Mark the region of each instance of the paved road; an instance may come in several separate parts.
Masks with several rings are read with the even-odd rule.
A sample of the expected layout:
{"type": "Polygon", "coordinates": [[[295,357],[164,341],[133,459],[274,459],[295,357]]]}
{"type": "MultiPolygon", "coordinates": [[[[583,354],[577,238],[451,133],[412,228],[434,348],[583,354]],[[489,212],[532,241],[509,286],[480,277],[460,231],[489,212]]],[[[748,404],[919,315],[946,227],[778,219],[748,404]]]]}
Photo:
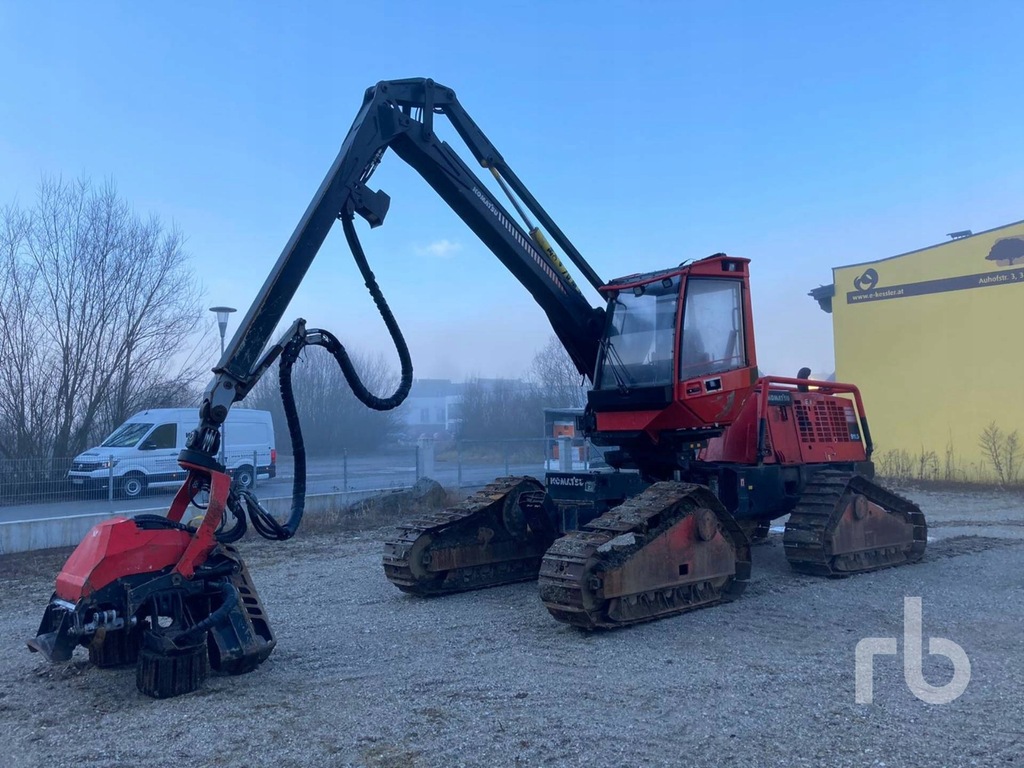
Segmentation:
{"type": "MultiPolygon", "coordinates": [[[[369,457],[323,458],[309,460],[307,470],[307,494],[316,494],[407,487],[417,481],[415,453],[391,454],[369,457]]],[[[164,489],[152,489],[140,498],[131,500],[85,497],[66,501],[25,504],[0,508],[0,523],[18,520],[40,519],[98,513],[136,511],[144,509],[167,510],[177,486],[164,489]]],[[[511,463],[506,467],[505,462],[462,464],[461,472],[457,461],[436,461],[433,478],[446,487],[478,487],[503,474],[523,474],[542,478],[544,471],[539,459],[536,463],[511,463]]],[[[279,462],[277,478],[259,481],[256,491],[261,499],[290,496],[293,473],[290,457],[282,457],[279,462]]]]}

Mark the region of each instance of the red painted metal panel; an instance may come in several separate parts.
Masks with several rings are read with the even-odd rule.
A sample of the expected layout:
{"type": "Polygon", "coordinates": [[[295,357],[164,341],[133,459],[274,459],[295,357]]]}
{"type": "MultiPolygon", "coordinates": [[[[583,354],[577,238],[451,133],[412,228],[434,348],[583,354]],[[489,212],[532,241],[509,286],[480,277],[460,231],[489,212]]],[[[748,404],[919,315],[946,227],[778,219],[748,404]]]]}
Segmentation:
{"type": "Polygon", "coordinates": [[[123,576],[159,571],[177,562],[189,544],[190,537],[187,532],[173,529],[147,530],[140,529],[133,520],[116,516],[93,527],[66,562],[56,581],[56,593],[59,598],[74,603],[123,576]]]}

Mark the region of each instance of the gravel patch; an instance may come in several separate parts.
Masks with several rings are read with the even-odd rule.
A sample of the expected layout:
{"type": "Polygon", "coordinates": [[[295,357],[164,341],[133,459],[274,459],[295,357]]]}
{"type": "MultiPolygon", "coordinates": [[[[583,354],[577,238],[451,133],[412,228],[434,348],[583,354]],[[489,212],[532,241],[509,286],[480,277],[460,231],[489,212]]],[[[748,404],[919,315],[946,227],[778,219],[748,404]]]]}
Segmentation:
{"type": "MultiPolygon", "coordinates": [[[[97,670],[81,655],[68,664],[51,666],[26,650],[23,640],[34,634],[66,551],[0,557],[0,723],[6,766],[274,766],[733,766],[1004,766],[1024,763],[1024,501],[1013,495],[909,491],[932,522],[930,550],[919,565],[841,580],[826,580],[792,574],[785,561],[779,533],[754,548],[754,576],[737,602],[627,629],[589,634],[556,623],[547,615],[531,582],[427,601],[403,595],[386,581],[379,562],[386,529],[309,534],[279,545],[246,538],[241,544],[279,640],[276,651],[255,673],[235,678],[213,676],[198,693],[159,702],[136,693],[133,670],[97,670]],[[962,696],[948,705],[929,705],[915,698],[905,683],[900,657],[880,656],[875,663],[873,704],[854,703],[854,648],[862,637],[902,637],[904,596],[923,597],[925,649],[928,636],[946,637],[962,645],[972,664],[972,680],[962,696]]],[[[950,680],[953,666],[942,657],[925,655],[924,676],[935,686],[950,680]]]]}

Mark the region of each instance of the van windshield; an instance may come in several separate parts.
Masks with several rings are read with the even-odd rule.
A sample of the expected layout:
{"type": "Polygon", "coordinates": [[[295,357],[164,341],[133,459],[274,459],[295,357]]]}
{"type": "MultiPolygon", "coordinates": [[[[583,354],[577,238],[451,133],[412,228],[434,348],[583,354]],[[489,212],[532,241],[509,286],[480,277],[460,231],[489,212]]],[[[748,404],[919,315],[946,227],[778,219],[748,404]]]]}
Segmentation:
{"type": "Polygon", "coordinates": [[[150,430],[154,425],[151,423],[126,423],[120,427],[101,444],[101,447],[120,448],[134,447],[150,430]]]}

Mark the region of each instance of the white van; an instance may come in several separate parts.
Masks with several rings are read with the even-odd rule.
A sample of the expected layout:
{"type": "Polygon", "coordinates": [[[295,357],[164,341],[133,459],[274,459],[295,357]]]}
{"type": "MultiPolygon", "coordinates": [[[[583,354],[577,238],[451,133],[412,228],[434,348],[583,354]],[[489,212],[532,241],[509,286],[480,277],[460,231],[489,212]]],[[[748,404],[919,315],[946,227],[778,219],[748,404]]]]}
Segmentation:
{"type": "MultiPolygon", "coordinates": [[[[182,482],[187,474],[178,466],[177,457],[184,445],[187,434],[198,426],[198,408],[176,408],[172,409],[152,409],[135,414],[113,432],[103,443],[75,457],[68,475],[73,486],[91,490],[107,489],[112,477],[116,493],[127,498],[135,498],[143,494],[148,487],[174,486],[182,482]]],[[[268,411],[233,408],[221,430],[225,465],[241,487],[252,487],[256,478],[273,478],[276,474],[276,455],[272,418],[268,411]]]]}

